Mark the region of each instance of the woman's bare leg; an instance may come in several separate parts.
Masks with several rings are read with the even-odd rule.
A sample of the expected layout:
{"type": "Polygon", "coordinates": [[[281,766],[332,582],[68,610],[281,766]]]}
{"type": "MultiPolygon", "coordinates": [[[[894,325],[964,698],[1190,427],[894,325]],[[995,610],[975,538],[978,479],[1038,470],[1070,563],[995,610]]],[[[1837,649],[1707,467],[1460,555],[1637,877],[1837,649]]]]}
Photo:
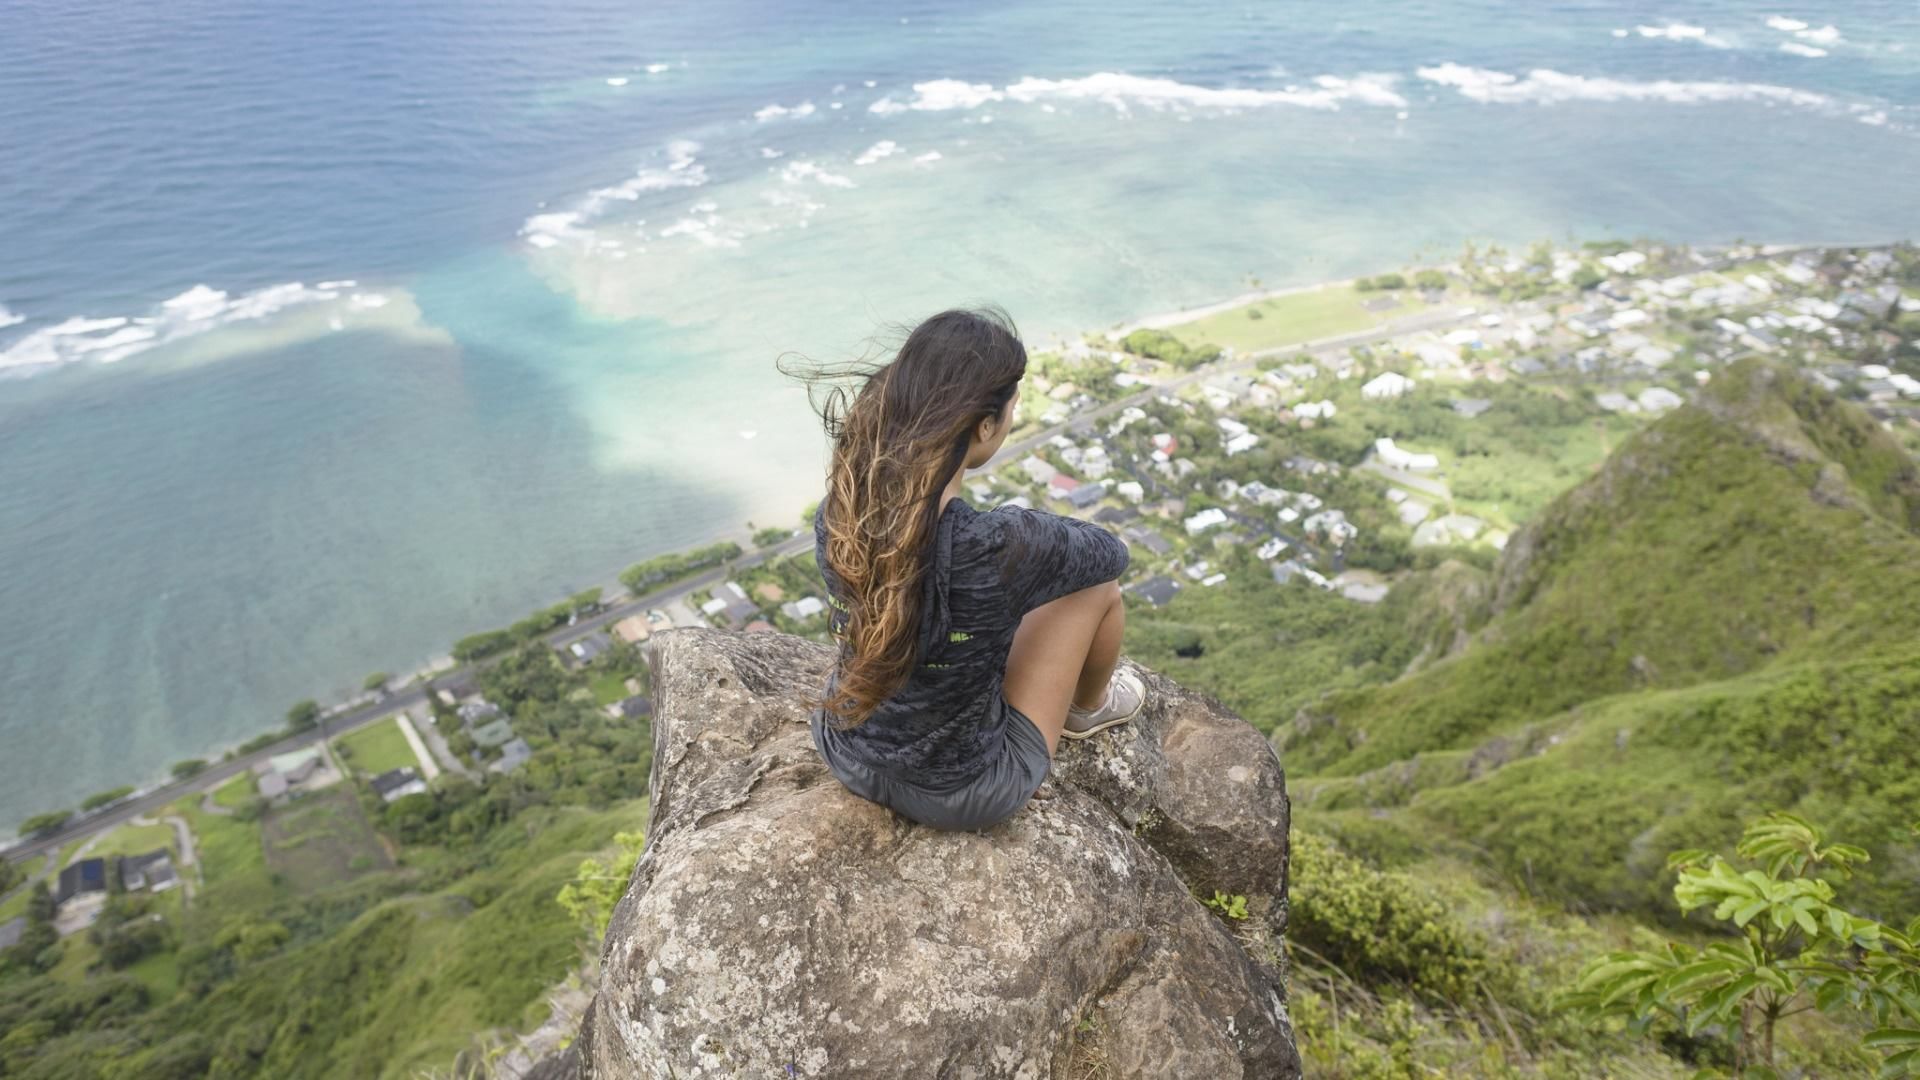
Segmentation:
{"type": "Polygon", "coordinates": [[[1117,582],[1109,582],[1059,598],[1028,613],[1017,629],[1008,659],[1003,691],[1006,701],[1028,716],[1045,736],[1050,756],[1053,752],[1066,723],[1069,704],[1093,708],[1103,703],[1118,658],[1124,632],[1124,607],[1117,582]]]}

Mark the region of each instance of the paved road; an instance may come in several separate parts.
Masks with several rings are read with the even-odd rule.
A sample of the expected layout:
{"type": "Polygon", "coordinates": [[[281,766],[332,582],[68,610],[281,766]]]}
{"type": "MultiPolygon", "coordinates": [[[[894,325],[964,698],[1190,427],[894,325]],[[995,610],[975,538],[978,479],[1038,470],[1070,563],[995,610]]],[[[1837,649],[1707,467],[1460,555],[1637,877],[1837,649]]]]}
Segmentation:
{"type": "MultiPolygon", "coordinates": [[[[119,826],[136,816],[154,814],[187,794],[213,788],[270,757],[348,733],[426,701],[427,689],[437,682],[450,681],[467,669],[478,670],[497,662],[495,658],[451,669],[422,684],[395,692],[381,700],[327,716],[314,728],[290,735],[256,751],[214,764],[189,779],[164,784],[135,798],[72,822],[45,837],[23,841],[0,854],[17,863],[42,852],[52,853],[73,840],[119,826]]],[[[1054,436],[1218,374],[1248,368],[1263,357],[1344,348],[1414,332],[1453,326],[1472,317],[1448,312],[1429,312],[1390,322],[1379,327],[1240,355],[1230,363],[1209,365],[1085,412],[1002,447],[988,467],[995,467],[1024,456],[1054,436]]],[[[601,612],[543,635],[548,645],[560,649],[622,619],[668,603],[691,592],[710,587],[764,561],[811,549],[811,530],[804,530],[780,543],[744,554],[733,562],[612,605],[601,612]]]]}

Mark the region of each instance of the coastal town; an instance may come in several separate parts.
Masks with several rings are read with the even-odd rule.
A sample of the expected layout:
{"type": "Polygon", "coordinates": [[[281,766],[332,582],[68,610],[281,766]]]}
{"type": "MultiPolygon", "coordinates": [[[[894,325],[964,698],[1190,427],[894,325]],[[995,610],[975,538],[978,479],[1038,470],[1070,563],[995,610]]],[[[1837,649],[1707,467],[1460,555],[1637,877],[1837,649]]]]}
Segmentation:
{"type": "MultiPolygon", "coordinates": [[[[1601,244],[1578,248],[1470,249],[1448,264],[1298,290],[1255,293],[1231,303],[1033,349],[1015,431],[998,458],[965,482],[975,507],[1028,506],[1084,518],[1121,534],[1133,555],[1123,587],[1135,606],[1179,606],[1184,592],[1244,588],[1250,575],[1327,594],[1326,603],[1379,604],[1420,559],[1499,550],[1526,520],[1646,424],[1678,407],[1726,365],[1754,353],[1778,359],[1863,408],[1911,449],[1920,448],[1920,253],[1908,247],[1840,249],[1601,244]]],[[[564,740],[540,704],[563,699],[611,729],[642,729],[651,712],[643,650],[650,637],[680,626],[706,626],[827,638],[825,607],[807,528],[757,529],[752,551],[730,543],[633,567],[620,596],[593,589],[512,628],[464,639],[449,659],[409,679],[369,678],[364,695],[329,708],[296,706],[286,726],[213,762],[182,762],[170,784],[105,793],[77,811],[41,815],[24,826],[0,902],[0,949],[47,929],[64,939],[96,924],[117,894],[145,894],[161,920],[220,883],[205,870],[207,848],[259,846],[274,873],[347,875],[392,863],[419,800],[456,782],[476,791],[515,782],[564,740]],[[290,858],[299,844],[334,853],[332,863],[290,858]]]]}

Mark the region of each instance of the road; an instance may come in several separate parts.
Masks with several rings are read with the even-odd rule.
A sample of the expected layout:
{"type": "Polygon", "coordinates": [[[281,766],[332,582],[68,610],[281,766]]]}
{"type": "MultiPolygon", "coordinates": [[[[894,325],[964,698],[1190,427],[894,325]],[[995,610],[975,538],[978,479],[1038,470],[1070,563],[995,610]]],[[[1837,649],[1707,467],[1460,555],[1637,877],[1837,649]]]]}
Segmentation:
{"type": "MultiPolygon", "coordinates": [[[[268,758],[349,733],[424,702],[436,681],[449,680],[469,669],[481,670],[497,661],[497,657],[457,667],[376,701],[323,718],[317,727],[289,735],[259,750],[211,764],[207,769],[185,780],[170,782],[98,812],[70,822],[55,832],[20,842],[0,853],[9,861],[20,862],[42,853],[54,854],[70,841],[115,828],[137,816],[154,814],[188,794],[212,789],[268,758]]],[[[994,468],[1032,452],[1052,437],[1222,373],[1250,368],[1261,358],[1349,347],[1420,331],[1455,326],[1473,317],[1449,311],[1414,315],[1373,328],[1244,354],[1225,364],[1209,365],[1073,416],[1066,421],[1004,445],[987,467],[994,468]]],[[[691,592],[717,585],[746,568],[812,548],[811,530],[804,530],[780,543],[744,554],[732,562],[612,605],[598,613],[542,635],[548,645],[559,650],[629,616],[666,604],[691,592]]]]}

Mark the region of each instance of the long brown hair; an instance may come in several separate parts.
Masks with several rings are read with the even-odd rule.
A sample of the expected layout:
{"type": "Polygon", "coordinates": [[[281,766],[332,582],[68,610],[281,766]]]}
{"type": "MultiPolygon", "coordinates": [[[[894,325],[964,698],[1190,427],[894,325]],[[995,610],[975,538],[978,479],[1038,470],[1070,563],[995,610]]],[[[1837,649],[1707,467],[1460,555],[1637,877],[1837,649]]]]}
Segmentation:
{"type": "Polygon", "coordinates": [[[833,446],[823,510],[827,564],[842,583],[847,605],[837,677],[831,694],[819,703],[846,726],[858,725],[905,683],[917,662],[924,582],[946,482],[962,467],[975,427],[983,418],[1000,418],[1024,374],[1027,357],[1011,319],[997,308],[946,311],[924,320],[910,332],[891,361],[878,366],[813,367],[797,374],[829,390],[817,406],[833,446]],[[856,395],[844,380],[850,376],[865,376],[856,395]]]}

